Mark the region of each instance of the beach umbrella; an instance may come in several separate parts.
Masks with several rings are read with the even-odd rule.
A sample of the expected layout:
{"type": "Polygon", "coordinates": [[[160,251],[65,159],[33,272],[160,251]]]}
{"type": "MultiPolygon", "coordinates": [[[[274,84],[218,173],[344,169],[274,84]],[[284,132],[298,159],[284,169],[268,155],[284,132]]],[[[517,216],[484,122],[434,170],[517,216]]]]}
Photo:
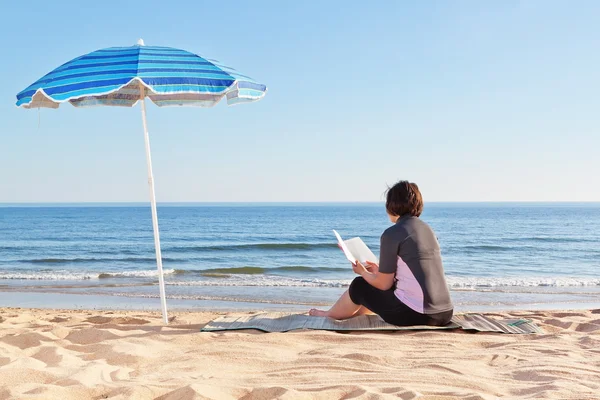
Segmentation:
{"type": "Polygon", "coordinates": [[[135,46],[104,48],[76,58],[60,66],[17,94],[17,106],[25,108],[57,108],[63,103],[69,103],[76,107],[99,106],[112,106],[131,107],[140,102],[141,106],[155,247],[163,321],[168,323],[154,184],[150,147],[146,118],[145,97],[149,99],[158,106],[189,106],[212,107],[225,97],[228,105],[257,101],[264,97],[267,89],[265,85],[257,83],[250,78],[216,61],[182,50],[168,47],[148,46],[140,39],[135,46]]]}

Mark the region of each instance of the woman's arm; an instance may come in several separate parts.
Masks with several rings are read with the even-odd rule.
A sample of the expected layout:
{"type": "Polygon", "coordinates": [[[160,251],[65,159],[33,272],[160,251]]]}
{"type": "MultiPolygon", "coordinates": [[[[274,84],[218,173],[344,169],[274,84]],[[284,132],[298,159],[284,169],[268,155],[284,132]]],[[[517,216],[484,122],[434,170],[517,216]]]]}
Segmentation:
{"type": "Polygon", "coordinates": [[[357,265],[353,265],[354,271],[361,276],[372,286],[381,290],[387,290],[393,287],[397,268],[398,248],[399,244],[392,234],[387,231],[382,234],[380,244],[380,254],[379,265],[368,262],[366,268],[357,261],[357,265]]]}
{"type": "Polygon", "coordinates": [[[373,263],[367,262],[367,267],[363,266],[358,260],[357,263],[353,264],[353,268],[354,272],[360,275],[372,286],[378,289],[382,290],[386,290],[391,289],[394,283],[395,273],[386,273],[380,272],[377,264],[373,263]]]}

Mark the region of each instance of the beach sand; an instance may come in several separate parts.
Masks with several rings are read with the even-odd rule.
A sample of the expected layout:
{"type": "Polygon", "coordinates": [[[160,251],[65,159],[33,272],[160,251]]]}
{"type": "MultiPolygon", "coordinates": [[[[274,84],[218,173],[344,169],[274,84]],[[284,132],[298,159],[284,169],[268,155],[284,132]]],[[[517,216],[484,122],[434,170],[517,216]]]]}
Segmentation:
{"type": "Polygon", "coordinates": [[[516,335],[454,331],[416,331],[385,333],[340,333],[320,331],[297,331],[285,333],[262,333],[255,331],[200,333],[202,325],[224,313],[198,312],[172,312],[169,326],[163,326],[159,313],[134,311],[50,310],[3,308],[0,313],[0,399],[296,399],[372,399],[381,398],[420,399],[600,399],[600,310],[513,312],[489,314],[501,318],[531,318],[543,328],[544,334],[516,335]]]}

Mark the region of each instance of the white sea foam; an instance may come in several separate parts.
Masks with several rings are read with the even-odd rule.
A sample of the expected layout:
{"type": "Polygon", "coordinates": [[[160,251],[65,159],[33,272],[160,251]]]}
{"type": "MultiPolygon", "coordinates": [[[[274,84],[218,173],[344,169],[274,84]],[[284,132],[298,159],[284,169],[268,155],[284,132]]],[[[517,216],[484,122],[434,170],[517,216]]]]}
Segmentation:
{"type": "Polygon", "coordinates": [[[177,286],[243,286],[266,287],[328,287],[333,288],[349,286],[351,280],[338,280],[312,279],[299,279],[283,277],[249,275],[232,276],[224,279],[197,280],[165,282],[166,285],[177,286]]]}
{"type": "MultiPolygon", "coordinates": [[[[214,301],[218,301],[250,303],[278,304],[297,305],[301,305],[299,304],[320,306],[330,304],[326,302],[305,300],[287,300],[281,299],[253,298],[222,296],[190,295],[177,295],[169,294],[166,299],[173,300],[173,299],[180,300],[191,300],[214,301]]],[[[157,294],[126,293],[124,292],[114,292],[112,293],[106,293],[107,295],[120,297],[139,298],[144,298],[155,299],[161,297],[157,294]]]]}
{"type": "MultiPolygon", "coordinates": [[[[57,270],[55,271],[43,271],[21,272],[0,272],[0,280],[33,280],[56,281],[69,281],[92,280],[101,278],[149,278],[158,276],[158,270],[126,271],[97,273],[99,272],[78,272],[63,270],[57,270]]],[[[174,274],[175,270],[173,269],[163,270],[164,275],[174,274]]]]}
{"type": "Polygon", "coordinates": [[[447,277],[447,283],[452,288],[478,288],[515,287],[571,287],[594,286],[600,286],[600,278],[571,277],[447,277]]]}
{"type": "MultiPolygon", "coordinates": [[[[104,277],[112,277],[125,278],[129,277],[134,278],[143,278],[158,277],[158,270],[154,269],[154,270],[131,271],[109,272],[105,272],[98,275],[104,277]]],[[[169,275],[175,273],[175,269],[163,269],[163,275],[169,275]]]]}
{"type": "MultiPolygon", "coordinates": [[[[347,287],[353,279],[336,279],[302,278],[255,274],[227,274],[222,277],[214,276],[209,278],[203,277],[195,277],[187,279],[170,280],[179,276],[174,269],[165,269],[164,274],[168,277],[164,283],[173,286],[239,286],[262,287],[305,287],[336,288],[347,287]]],[[[513,287],[585,287],[600,286],[600,277],[462,277],[448,276],[447,281],[450,288],[455,289],[467,289],[513,287]]],[[[0,280],[72,281],[98,280],[114,278],[122,279],[125,284],[128,278],[156,278],[158,274],[156,269],[149,270],[108,272],[78,272],[66,270],[42,271],[0,271],[0,280]]]]}
{"type": "MultiPolygon", "coordinates": [[[[256,275],[237,275],[221,279],[178,281],[166,282],[167,285],[180,286],[252,286],[275,287],[329,287],[333,288],[350,286],[352,279],[304,279],[256,275]]],[[[513,287],[571,287],[600,286],[600,278],[532,277],[513,278],[463,277],[447,277],[448,285],[454,289],[513,287]]]]}
{"type": "Polygon", "coordinates": [[[51,272],[0,272],[0,280],[39,280],[50,281],[71,280],[76,281],[83,280],[98,279],[98,273],[82,273],[67,271],[53,271],[51,272]]]}

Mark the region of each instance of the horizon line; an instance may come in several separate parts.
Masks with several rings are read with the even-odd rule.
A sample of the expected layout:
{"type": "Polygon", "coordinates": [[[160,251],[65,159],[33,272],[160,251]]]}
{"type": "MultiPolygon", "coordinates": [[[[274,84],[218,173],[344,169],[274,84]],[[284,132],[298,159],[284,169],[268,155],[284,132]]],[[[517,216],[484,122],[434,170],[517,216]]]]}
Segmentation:
{"type": "MultiPolygon", "coordinates": [[[[308,205],[327,204],[331,205],[340,204],[382,204],[386,201],[169,201],[165,202],[157,202],[156,205],[260,205],[281,205],[304,204],[308,205]]],[[[143,206],[150,205],[150,201],[101,201],[97,202],[91,201],[71,201],[61,202],[57,201],[43,202],[44,201],[36,202],[0,202],[0,207],[15,206],[57,206],[80,205],[84,206],[101,205],[116,205],[143,206]]],[[[600,204],[600,201],[556,201],[522,200],[507,200],[501,201],[488,200],[484,201],[429,201],[424,204],[600,204]]]]}

